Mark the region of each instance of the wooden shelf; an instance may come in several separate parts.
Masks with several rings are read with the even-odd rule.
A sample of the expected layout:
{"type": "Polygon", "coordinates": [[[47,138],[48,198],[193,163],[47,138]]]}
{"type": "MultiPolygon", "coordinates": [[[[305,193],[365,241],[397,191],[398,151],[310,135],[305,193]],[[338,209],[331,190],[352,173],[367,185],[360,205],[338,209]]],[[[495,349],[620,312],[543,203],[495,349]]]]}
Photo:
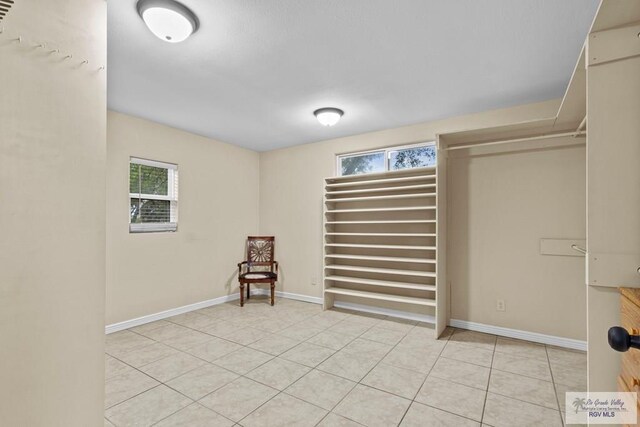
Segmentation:
{"type": "Polygon", "coordinates": [[[418,305],[429,306],[435,307],[436,303],[435,299],[430,299],[415,297],[400,296],[381,293],[363,291],[359,291],[335,287],[324,288],[326,293],[372,299],[418,305]]]}
{"type": "Polygon", "coordinates": [[[381,249],[404,250],[436,250],[436,246],[407,245],[396,245],[374,244],[364,244],[342,243],[325,243],[325,246],[332,247],[352,248],[375,249],[381,249]]]}
{"type": "Polygon", "coordinates": [[[355,255],[345,254],[327,254],[324,256],[328,258],[357,260],[372,261],[393,262],[406,263],[429,264],[436,264],[436,259],[418,258],[397,257],[381,256],[355,255]]]}
{"type": "Polygon", "coordinates": [[[394,195],[372,196],[356,197],[344,198],[326,199],[325,201],[326,203],[347,202],[375,201],[385,200],[404,199],[410,199],[430,197],[435,197],[437,193],[433,192],[434,193],[422,193],[406,194],[394,195]]]}
{"type": "Polygon", "coordinates": [[[428,224],[430,223],[435,224],[437,220],[363,220],[357,220],[355,221],[326,221],[325,224],[328,225],[343,225],[374,224],[428,224]]]}
{"type": "Polygon", "coordinates": [[[361,284],[373,286],[378,286],[404,289],[419,290],[430,291],[434,292],[436,289],[436,285],[422,284],[417,284],[393,281],[378,280],[344,276],[336,276],[332,275],[325,277],[325,280],[329,280],[339,282],[361,284]]]}
{"type": "Polygon", "coordinates": [[[325,266],[326,269],[361,272],[372,273],[395,275],[411,276],[428,277],[436,277],[436,272],[430,272],[411,270],[392,269],[382,268],[363,267],[359,266],[341,265],[331,264],[325,266]]]}
{"type": "Polygon", "coordinates": [[[330,214],[331,213],[355,213],[378,212],[391,212],[414,211],[421,211],[436,210],[436,206],[417,206],[415,207],[406,207],[384,208],[370,208],[352,209],[332,210],[328,210],[324,213],[330,214]]]}
{"type": "Polygon", "coordinates": [[[328,232],[324,235],[331,236],[365,236],[378,237],[436,237],[436,233],[376,233],[354,232],[328,232]]]}
{"type": "Polygon", "coordinates": [[[373,188],[352,190],[337,191],[333,191],[327,192],[327,196],[332,195],[355,194],[362,193],[381,192],[388,191],[386,192],[398,191],[402,191],[418,189],[429,188],[435,188],[437,184],[434,183],[430,184],[420,184],[416,185],[384,187],[373,188]]]}

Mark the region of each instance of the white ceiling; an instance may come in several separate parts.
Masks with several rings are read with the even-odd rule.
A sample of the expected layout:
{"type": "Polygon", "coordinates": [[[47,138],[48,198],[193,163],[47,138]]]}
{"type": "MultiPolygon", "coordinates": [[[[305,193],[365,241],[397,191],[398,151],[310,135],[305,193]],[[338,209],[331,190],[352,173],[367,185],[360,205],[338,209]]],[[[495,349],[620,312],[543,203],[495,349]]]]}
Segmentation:
{"type": "Polygon", "coordinates": [[[166,43],[153,36],[136,13],[136,0],[108,0],[108,96],[109,108],[252,149],[261,151],[475,112],[562,97],[596,10],[598,0],[203,0],[180,0],[198,15],[202,27],[190,38],[179,44],[166,43]],[[311,114],[316,108],[332,106],[346,111],[342,121],[332,128],[322,127],[311,114]]]}

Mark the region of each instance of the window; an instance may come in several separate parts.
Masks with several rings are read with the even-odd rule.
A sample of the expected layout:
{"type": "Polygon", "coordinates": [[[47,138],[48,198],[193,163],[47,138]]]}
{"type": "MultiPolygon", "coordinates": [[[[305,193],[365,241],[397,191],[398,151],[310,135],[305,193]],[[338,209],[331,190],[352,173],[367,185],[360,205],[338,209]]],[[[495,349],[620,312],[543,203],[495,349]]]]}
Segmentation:
{"type": "Polygon", "coordinates": [[[177,231],[178,178],[178,170],[177,165],[136,158],[130,158],[129,183],[130,215],[130,232],[144,232],[177,231]]]}
{"type": "Polygon", "coordinates": [[[340,165],[341,175],[352,175],[357,174],[381,172],[385,171],[385,154],[383,150],[379,152],[375,152],[364,154],[360,154],[340,157],[340,165]]]}
{"type": "Polygon", "coordinates": [[[391,171],[411,168],[436,166],[436,148],[433,142],[409,146],[395,147],[367,152],[343,155],[338,156],[338,171],[340,176],[391,171]]]}
{"type": "Polygon", "coordinates": [[[391,150],[388,151],[389,166],[389,170],[398,170],[410,168],[435,166],[436,162],[436,147],[433,145],[420,146],[391,150]]]}

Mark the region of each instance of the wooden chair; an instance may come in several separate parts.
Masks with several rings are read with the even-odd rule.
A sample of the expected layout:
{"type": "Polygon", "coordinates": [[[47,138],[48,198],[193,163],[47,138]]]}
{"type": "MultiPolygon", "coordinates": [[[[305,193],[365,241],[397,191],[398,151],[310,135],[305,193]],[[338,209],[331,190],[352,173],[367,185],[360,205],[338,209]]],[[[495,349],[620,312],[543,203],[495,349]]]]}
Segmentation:
{"type": "Polygon", "coordinates": [[[270,302],[273,307],[274,303],[275,283],[278,279],[278,262],[274,261],[275,243],[275,236],[248,236],[246,248],[246,260],[238,264],[238,278],[240,285],[240,302],[241,308],[244,304],[244,288],[246,283],[246,298],[250,299],[250,284],[270,284],[271,296],[270,302]]]}

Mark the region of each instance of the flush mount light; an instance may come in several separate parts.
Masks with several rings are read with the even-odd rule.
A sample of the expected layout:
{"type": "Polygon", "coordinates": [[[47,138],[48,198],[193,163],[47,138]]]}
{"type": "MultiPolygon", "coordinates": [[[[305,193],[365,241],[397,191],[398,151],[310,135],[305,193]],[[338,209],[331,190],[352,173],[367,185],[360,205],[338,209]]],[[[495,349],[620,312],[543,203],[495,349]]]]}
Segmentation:
{"type": "Polygon", "coordinates": [[[320,123],[325,126],[332,126],[338,123],[338,122],[344,113],[341,109],[335,108],[321,108],[313,112],[320,123]]]}
{"type": "Polygon", "coordinates": [[[195,14],[185,6],[173,0],[139,0],[137,4],[137,9],[139,14],[151,32],[159,38],[167,42],[174,43],[182,42],[198,29],[199,22],[195,14]]]}

